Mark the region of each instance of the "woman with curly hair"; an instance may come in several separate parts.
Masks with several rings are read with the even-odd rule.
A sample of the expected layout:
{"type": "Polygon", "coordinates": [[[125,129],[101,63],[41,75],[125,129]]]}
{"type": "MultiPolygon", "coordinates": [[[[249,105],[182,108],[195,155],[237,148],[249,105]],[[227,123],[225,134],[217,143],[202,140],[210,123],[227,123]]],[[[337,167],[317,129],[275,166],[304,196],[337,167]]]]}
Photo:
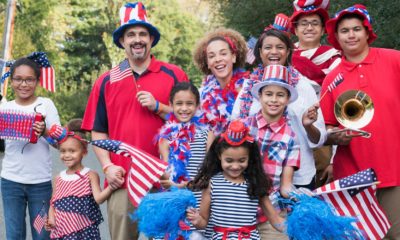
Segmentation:
{"type": "Polygon", "coordinates": [[[248,77],[249,73],[241,69],[244,65],[247,52],[247,46],[243,36],[235,30],[223,28],[219,28],[206,34],[197,44],[194,51],[194,61],[196,65],[206,76],[202,83],[201,96],[201,106],[204,112],[208,122],[213,132],[217,135],[224,131],[231,118],[232,109],[238,94],[241,89],[244,79],[248,77]]]}

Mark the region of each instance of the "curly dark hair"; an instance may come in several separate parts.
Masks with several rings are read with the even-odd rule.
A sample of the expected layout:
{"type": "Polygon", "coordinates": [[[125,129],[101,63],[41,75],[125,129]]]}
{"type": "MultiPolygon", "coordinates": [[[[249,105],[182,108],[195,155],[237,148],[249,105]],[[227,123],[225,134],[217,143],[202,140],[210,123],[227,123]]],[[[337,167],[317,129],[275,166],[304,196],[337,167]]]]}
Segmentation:
{"type": "MultiPolygon", "coordinates": [[[[236,61],[233,65],[233,69],[244,67],[246,59],[247,49],[247,45],[245,40],[243,36],[238,32],[232,29],[222,28],[218,28],[213,31],[209,32],[201,39],[197,43],[194,49],[193,54],[193,59],[196,66],[200,71],[207,75],[212,74],[208,67],[207,60],[206,49],[209,44],[214,41],[219,40],[223,41],[229,44],[224,37],[228,37],[232,41],[236,48],[236,52],[235,53],[236,57],[236,61]]],[[[230,45],[229,47],[232,52],[234,52],[230,45]]]]}
{"type": "Polygon", "coordinates": [[[265,31],[259,36],[254,48],[254,53],[257,63],[262,64],[263,64],[260,54],[260,50],[262,47],[263,42],[266,37],[271,37],[269,36],[275,37],[281,40],[286,46],[289,52],[289,54],[286,60],[285,66],[289,66],[291,65],[291,61],[292,55],[294,48],[294,46],[292,42],[287,34],[279,30],[273,29],[269,29],[265,31]]]}
{"type": "Polygon", "coordinates": [[[211,146],[197,175],[189,185],[194,190],[202,190],[207,188],[212,177],[223,170],[221,166],[221,155],[226,149],[231,148],[243,147],[249,150],[249,160],[247,169],[244,172],[244,177],[248,183],[247,193],[252,198],[261,198],[268,195],[272,186],[272,182],[269,177],[267,177],[263,169],[261,155],[258,146],[256,142],[250,142],[246,141],[238,146],[231,146],[223,137],[219,136],[214,139],[214,140],[211,146]]]}

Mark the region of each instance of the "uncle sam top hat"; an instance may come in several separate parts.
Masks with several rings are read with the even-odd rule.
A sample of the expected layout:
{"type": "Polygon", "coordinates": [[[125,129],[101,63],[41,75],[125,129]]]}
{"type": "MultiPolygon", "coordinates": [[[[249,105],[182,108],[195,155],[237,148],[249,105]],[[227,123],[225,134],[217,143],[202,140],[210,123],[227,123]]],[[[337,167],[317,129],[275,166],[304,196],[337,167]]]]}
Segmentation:
{"type": "Polygon", "coordinates": [[[287,67],[280,65],[270,65],[265,67],[263,76],[261,82],[255,84],[252,89],[251,92],[254,98],[259,99],[259,93],[262,88],[266,86],[271,85],[280,86],[287,89],[290,93],[290,97],[289,102],[293,102],[294,101],[298,98],[298,94],[296,89],[294,88],[291,77],[289,76],[289,72],[287,67]]]}
{"type": "Polygon", "coordinates": [[[238,146],[245,142],[245,141],[252,142],[254,141],[254,138],[249,135],[249,130],[247,126],[242,122],[239,120],[233,120],[233,121],[229,123],[227,130],[223,133],[221,135],[222,139],[223,137],[227,143],[233,146],[238,146]]]}
{"type": "Polygon", "coordinates": [[[293,2],[294,12],[290,18],[290,30],[294,35],[295,33],[295,26],[297,21],[300,16],[305,15],[317,14],[321,17],[324,24],[329,20],[329,15],[327,10],[329,7],[329,0],[296,0],[293,2]]]}
{"type": "Polygon", "coordinates": [[[152,25],[148,20],[146,10],[144,5],[140,1],[135,3],[128,3],[124,6],[120,8],[119,14],[120,18],[120,27],[116,29],[113,33],[113,41],[119,48],[123,48],[119,41],[123,34],[126,28],[137,25],[143,26],[147,28],[151,36],[155,37],[154,38],[152,45],[153,48],[158,42],[160,38],[160,34],[157,28],[152,25]]]}

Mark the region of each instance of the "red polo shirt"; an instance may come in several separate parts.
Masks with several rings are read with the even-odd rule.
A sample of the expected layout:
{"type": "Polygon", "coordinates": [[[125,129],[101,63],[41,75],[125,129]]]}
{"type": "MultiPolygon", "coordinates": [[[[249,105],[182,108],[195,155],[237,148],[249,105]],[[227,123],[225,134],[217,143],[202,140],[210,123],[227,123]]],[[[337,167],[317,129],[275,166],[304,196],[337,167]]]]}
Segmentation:
{"type": "MultiPolygon", "coordinates": [[[[143,150],[159,158],[158,149],[153,140],[158,130],[164,123],[163,119],[153,112],[140,105],[136,98],[137,91],[148,91],[161,103],[168,105],[170,92],[175,83],[182,81],[189,81],[184,71],[174,65],[159,61],[152,57],[151,62],[147,70],[139,76],[135,78],[127,60],[122,61],[118,66],[100,76],[94,85],[89,98],[82,125],[82,128],[89,131],[93,130],[99,132],[108,133],[110,139],[119,140],[143,150]]],[[[130,159],[115,154],[111,154],[111,161],[116,165],[121,166],[128,172],[130,165],[130,159]]]]}
{"type": "Polygon", "coordinates": [[[368,56],[360,63],[354,63],[348,62],[343,56],[341,64],[328,75],[323,84],[321,93],[324,93],[328,86],[339,73],[343,73],[344,81],[337,87],[332,92],[328,92],[321,102],[321,108],[327,125],[331,125],[338,126],[339,124],[334,116],[334,104],[339,95],[347,90],[361,90],[367,93],[371,98],[374,104],[375,110],[372,121],[362,129],[373,134],[369,139],[362,137],[353,138],[348,146],[339,146],[336,153],[333,164],[334,178],[338,179],[371,167],[376,171],[378,179],[381,183],[378,187],[400,186],[400,115],[399,111],[400,107],[400,51],[388,49],[374,48],[370,48],[368,56]]]}

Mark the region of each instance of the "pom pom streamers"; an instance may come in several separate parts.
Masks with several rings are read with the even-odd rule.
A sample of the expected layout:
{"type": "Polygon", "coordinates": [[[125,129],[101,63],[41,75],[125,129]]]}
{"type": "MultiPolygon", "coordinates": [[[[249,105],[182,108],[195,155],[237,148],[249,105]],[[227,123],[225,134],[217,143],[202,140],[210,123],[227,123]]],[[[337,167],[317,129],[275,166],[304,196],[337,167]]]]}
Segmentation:
{"type": "Polygon", "coordinates": [[[183,230],[179,223],[185,220],[186,216],[186,209],[192,207],[196,207],[196,199],[191,191],[184,189],[171,188],[171,191],[149,194],[144,197],[137,210],[132,216],[132,220],[138,220],[138,225],[139,231],[144,233],[147,237],[154,237],[161,238],[168,235],[168,239],[175,239],[180,235],[187,239],[190,234],[190,230],[183,230]]]}
{"type": "Polygon", "coordinates": [[[324,239],[347,240],[355,240],[364,239],[362,235],[356,227],[352,224],[358,220],[352,217],[346,217],[338,215],[332,206],[317,197],[311,197],[305,194],[298,194],[291,194],[292,198],[290,199],[282,199],[280,200],[292,210],[288,213],[287,222],[287,234],[291,240],[319,240],[324,239]]]}

